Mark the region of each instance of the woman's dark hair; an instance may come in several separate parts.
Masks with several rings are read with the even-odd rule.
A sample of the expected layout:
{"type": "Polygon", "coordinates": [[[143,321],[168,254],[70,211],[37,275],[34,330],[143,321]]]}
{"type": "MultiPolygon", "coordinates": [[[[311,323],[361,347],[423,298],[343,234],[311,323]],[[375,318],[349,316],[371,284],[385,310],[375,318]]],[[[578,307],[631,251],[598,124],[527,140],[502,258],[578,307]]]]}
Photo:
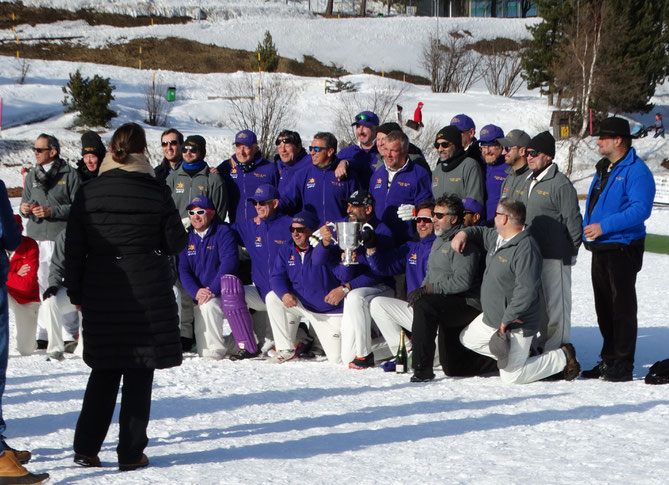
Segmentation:
{"type": "Polygon", "coordinates": [[[122,164],[126,163],[128,158],[131,153],[143,153],[147,147],[145,132],[141,126],[135,123],[126,123],[118,128],[113,134],[110,145],[112,153],[112,158],[118,163],[122,164]]]}

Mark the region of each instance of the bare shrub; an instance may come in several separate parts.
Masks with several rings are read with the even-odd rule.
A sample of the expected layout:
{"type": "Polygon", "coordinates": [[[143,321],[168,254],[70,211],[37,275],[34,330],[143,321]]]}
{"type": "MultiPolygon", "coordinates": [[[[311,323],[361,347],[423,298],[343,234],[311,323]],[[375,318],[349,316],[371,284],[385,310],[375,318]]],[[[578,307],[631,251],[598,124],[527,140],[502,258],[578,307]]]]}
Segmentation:
{"type": "Polygon", "coordinates": [[[167,121],[167,117],[169,113],[170,106],[165,97],[166,87],[161,85],[156,85],[154,82],[145,87],[144,93],[145,105],[148,117],[145,121],[148,124],[152,126],[165,126],[167,121]]]}
{"type": "Polygon", "coordinates": [[[420,131],[416,132],[412,130],[405,130],[412,143],[421,149],[421,150],[432,171],[435,169],[437,160],[437,153],[434,147],[434,138],[438,131],[443,125],[440,126],[439,122],[435,120],[430,120],[428,121],[424,121],[424,126],[420,131]]]}
{"type": "Polygon", "coordinates": [[[510,97],[514,95],[522,85],[523,80],[521,76],[522,69],[521,60],[521,55],[519,52],[508,51],[504,52],[495,52],[489,55],[484,56],[482,61],[485,84],[490,94],[510,97]]]}
{"type": "Polygon", "coordinates": [[[482,78],[481,56],[474,51],[464,35],[456,32],[450,32],[444,42],[433,35],[430,36],[423,50],[421,63],[430,76],[432,92],[465,92],[476,82],[482,78]]]}
{"type": "Polygon", "coordinates": [[[19,76],[17,80],[18,84],[23,85],[30,70],[31,66],[30,62],[26,58],[22,58],[18,60],[19,76]]]}
{"type": "Polygon", "coordinates": [[[286,126],[293,126],[295,122],[295,115],[294,100],[297,95],[297,87],[288,79],[279,75],[273,75],[263,76],[259,96],[257,75],[245,74],[238,79],[227,84],[228,100],[232,109],[222,124],[227,127],[239,131],[245,129],[250,129],[256,134],[261,152],[268,157],[274,150],[274,140],[277,134],[286,126]]]}
{"type": "Polygon", "coordinates": [[[362,92],[358,91],[338,93],[339,99],[332,109],[334,117],[333,133],[337,138],[341,147],[353,144],[356,140],[351,124],[357,114],[363,111],[372,111],[378,116],[381,123],[396,120],[396,106],[405,89],[400,83],[389,82],[384,85],[374,87],[371,92],[362,92]]]}

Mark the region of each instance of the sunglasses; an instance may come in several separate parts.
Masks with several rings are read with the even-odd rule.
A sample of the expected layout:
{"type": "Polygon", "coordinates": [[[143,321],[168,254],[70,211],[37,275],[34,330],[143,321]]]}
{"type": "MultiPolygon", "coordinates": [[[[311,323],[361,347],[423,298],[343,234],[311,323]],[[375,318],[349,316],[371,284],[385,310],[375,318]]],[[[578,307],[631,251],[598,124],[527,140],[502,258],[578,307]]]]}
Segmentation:
{"type": "Polygon", "coordinates": [[[284,144],[296,144],[294,139],[290,137],[286,137],[282,138],[277,138],[275,142],[276,146],[278,146],[283,143],[284,144]]]}
{"type": "Polygon", "coordinates": [[[296,232],[302,234],[306,232],[307,228],[305,227],[300,227],[290,226],[290,231],[291,233],[296,232]]]}
{"type": "Polygon", "coordinates": [[[434,148],[437,149],[442,148],[447,149],[453,145],[452,143],[448,142],[435,142],[434,144],[434,148]]]}
{"type": "Polygon", "coordinates": [[[526,154],[527,154],[528,157],[537,157],[539,154],[539,152],[535,150],[527,150],[526,154]]]}
{"type": "Polygon", "coordinates": [[[184,153],[184,154],[188,152],[194,153],[198,153],[198,151],[197,147],[189,146],[184,146],[182,149],[182,153],[184,153]]]}
{"type": "Polygon", "coordinates": [[[271,201],[271,198],[270,200],[260,201],[253,200],[252,202],[254,206],[264,206],[268,205],[271,201]]]}
{"type": "Polygon", "coordinates": [[[363,114],[360,114],[355,117],[355,121],[367,121],[371,119],[371,117],[367,115],[363,114]]]}
{"type": "Polygon", "coordinates": [[[516,146],[506,146],[502,148],[503,153],[509,153],[512,149],[517,148],[519,148],[516,146]]]}
{"type": "Polygon", "coordinates": [[[206,214],[207,210],[203,209],[199,209],[197,210],[188,210],[188,214],[191,216],[196,215],[202,215],[206,214]]]}
{"type": "Polygon", "coordinates": [[[448,213],[444,213],[432,211],[432,217],[437,219],[440,220],[446,216],[453,216],[457,214],[449,212],[448,213]]]}
{"type": "Polygon", "coordinates": [[[161,144],[162,147],[171,146],[175,146],[179,144],[178,140],[172,140],[168,141],[162,141],[161,144]]]}
{"type": "Polygon", "coordinates": [[[495,215],[505,216],[507,217],[511,217],[508,214],[499,212],[495,212],[495,215]]]}
{"type": "Polygon", "coordinates": [[[416,223],[430,224],[433,223],[432,219],[429,217],[416,217],[416,223]]]}
{"type": "Polygon", "coordinates": [[[33,147],[32,150],[37,153],[40,153],[51,150],[50,148],[43,148],[33,147]]]}
{"type": "Polygon", "coordinates": [[[313,151],[313,152],[318,153],[321,151],[329,149],[327,147],[311,146],[309,148],[310,152],[313,151]]]}

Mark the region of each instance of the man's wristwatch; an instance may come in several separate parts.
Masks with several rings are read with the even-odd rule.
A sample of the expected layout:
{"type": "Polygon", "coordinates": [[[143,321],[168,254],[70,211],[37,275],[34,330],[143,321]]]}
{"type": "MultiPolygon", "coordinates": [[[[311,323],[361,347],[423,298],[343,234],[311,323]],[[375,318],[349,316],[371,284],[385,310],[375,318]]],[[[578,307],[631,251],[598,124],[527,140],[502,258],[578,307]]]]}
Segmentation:
{"type": "Polygon", "coordinates": [[[342,290],[344,293],[344,295],[346,295],[351,291],[346,285],[342,285],[342,290]]]}

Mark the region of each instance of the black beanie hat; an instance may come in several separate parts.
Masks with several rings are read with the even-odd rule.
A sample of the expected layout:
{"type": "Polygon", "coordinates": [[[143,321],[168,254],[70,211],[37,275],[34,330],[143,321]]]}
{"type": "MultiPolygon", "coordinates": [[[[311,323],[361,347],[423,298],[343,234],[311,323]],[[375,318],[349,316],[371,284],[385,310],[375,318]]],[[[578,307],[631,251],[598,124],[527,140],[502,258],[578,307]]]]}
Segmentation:
{"type": "Polygon", "coordinates": [[[192,135],[187,137],[184,143],[184,146],[196,147],[202,159],[206,156],[206,141],[202,136],[198,135],[192,135]]]}
{"type": "Polygon", "coordinates": [[[440,129],[435,137],[435,141],[440,139],[444,139],[454,144],[458,148],[462,148],[462,144],[461,131],[457,126],[453,125],[448,125],[440,129]]]}
{"type": "Polygon", "coordinates": [[[532,149],[542,153],[554,159],[555,153],[555,140],[548,130],[540,133],[533,138],[531,140],[527,146],[528,151],[532,149]]]}
{"type": "Polygon", "coordinates": [[[398,123],[392,122],[382,123],[377,129],[377,132],[379,132],[383,133],[387,135],[391,133],[393,131],[402,131],[402,129],[398,123]]]}
{"type": "Polygon", "coordinates": [[[92,154],[96,155],[98,158],[98,162],[101,164],[104,157],[106,153],[106,150],[100,136],[96,133],[92,131],[87,131],[81,136],[82,150],[81,155],[92,154]]]}

